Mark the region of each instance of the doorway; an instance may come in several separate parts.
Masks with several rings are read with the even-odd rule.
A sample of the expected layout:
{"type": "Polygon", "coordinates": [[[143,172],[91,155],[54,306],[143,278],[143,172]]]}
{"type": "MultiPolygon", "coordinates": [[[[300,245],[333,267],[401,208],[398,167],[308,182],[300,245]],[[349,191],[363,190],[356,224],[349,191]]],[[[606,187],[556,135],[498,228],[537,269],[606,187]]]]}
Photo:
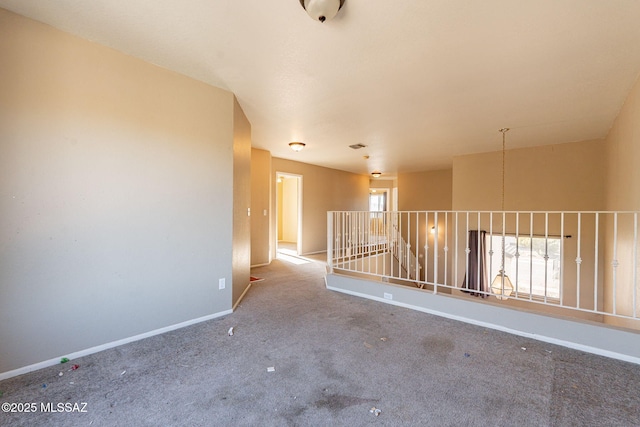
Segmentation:
{"type": "Polygon", "coordinates": [[[302,249],[302,176],[288,173],[276,172],[276,252],[291,255],[301,255],[302,249]]]}
{"type": "Polygon", "coordinates": [[[371,188],[369,194],[369,212],[386,212],[388,209],[388,190],[379,188],[371,188]]]}

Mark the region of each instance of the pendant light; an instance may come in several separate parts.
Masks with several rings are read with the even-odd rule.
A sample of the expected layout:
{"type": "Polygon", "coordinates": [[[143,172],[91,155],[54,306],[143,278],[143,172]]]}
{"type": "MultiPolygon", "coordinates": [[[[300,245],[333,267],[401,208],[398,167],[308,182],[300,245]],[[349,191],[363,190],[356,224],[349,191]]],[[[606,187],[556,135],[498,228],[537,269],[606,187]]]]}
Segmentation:
{"type": "Polygon", "coordinates": [[[506,300],[512,294],[514,287],[504,270],[505,256],[505,237],[504,230],[505,226],[504,215],[505,205],[504,207],[505,191],[505,161],[506,133],[510,128],[503,128],[498,131],[502,133],[502,182],[501,205],[501,209],[503,213],[502,253],[501,262],[501,268],[491,284],[491,290],[498,300],[506,300]]]}
{"type": "Polygon", "coordinates": [[[345,0],[299,0],[302,6],[311,18],[322,23],[333,18],[342,7],[345,0]]]}

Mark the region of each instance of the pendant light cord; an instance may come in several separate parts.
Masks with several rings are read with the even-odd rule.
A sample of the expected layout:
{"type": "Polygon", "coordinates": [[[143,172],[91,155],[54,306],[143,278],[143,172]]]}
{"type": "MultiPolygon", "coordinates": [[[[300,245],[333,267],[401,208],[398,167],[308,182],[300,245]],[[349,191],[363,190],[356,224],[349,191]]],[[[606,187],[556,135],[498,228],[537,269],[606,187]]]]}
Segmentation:
{"type": "Polygon", "coordinates": [[[505,132],[503,132],[502,151],[502,184],[501,205],[501,210],[504,211],[505,187],[505,132]]]}
{"type": "Polygon", "coordinates": [[[501,209],[504,213],[505,207],[505,202],[504,204],[505,196],[505,158],[506,144],[505,140],[506,136],[506,132],[509,131],[509,128],[503,128],[499,130],[502,134],[502,182],[501,205],[501,209]]]}
{"type": "Polygon", "coordinates": [[[502,134],[502,182],[501,205],[501,209],[503,213],[503,223],[502,246],[502,251],[501,268],[500,272],[502,277],[502,291],[504,294],[504,279],[505,247],[504,220],[505,202],[504,204],[505,196],[505,163],[506,141],[506,133],[510,128],[503,128],[499,130],[502,134]]]}

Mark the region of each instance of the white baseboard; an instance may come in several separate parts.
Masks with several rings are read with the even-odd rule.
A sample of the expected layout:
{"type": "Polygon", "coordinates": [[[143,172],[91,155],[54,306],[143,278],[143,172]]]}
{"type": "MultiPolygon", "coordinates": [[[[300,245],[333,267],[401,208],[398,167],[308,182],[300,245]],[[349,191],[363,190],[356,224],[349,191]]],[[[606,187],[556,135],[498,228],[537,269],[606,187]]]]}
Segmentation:
{"type": "MultiPolygon", "coordinates": [[[[432,309],[403,302],[381,298],[373,295],[329,285],[325,276],[326,289],[339,292],[354,296],[414,310],[471,324],[492,329],[565,347],[590,353],[636,364],[640,364],[640,357],[615,351],[612,351],[605,348],[582,344],[582,343],[544,335],[539,333],[533,333],[522,330],[515,329],[469,317],[450,313],[440,310],[432,309]]],[[[560,324],[573,321],[557,319],[560,324]]],[[[445,295],[440,298],[447,298],[445,295]]]]}
{"type": "Polygon", "coordinates": [[[235,311],[237,307],[240,303],[251,287],[252,285],[251,281],[247,287],[246,287],[244,291],[234,305],[233,304],[232,311],[235,311]]]}
{"type": "Polygon", "coordinates": [[[100,345],[68,354],[62,355],[57,357],[20,368],[5,372],[0,373],[0,381],[6,379],[58,364],[60,364],[61,358],[65,357],[71,360],[81,357],[126,344],[171,331],[202,322],[221,317],[233,313],[233,310],[228,310],[220,312],[168,326],[130,337],[100,345]]]}
{"type": "Polygon", "coordinates": [[[323,250],[319,251],[307,252],[299,256],[301,256],[313,255],[320,254],[328,252],[326,250],[323,250]]]}
{"type": "Polygon", "coordinates": [[[264,263],[252,265],[251,264],[250,268],[254,268],[266,266],[270,265],[270,262],[266,263],[264,263]]]}

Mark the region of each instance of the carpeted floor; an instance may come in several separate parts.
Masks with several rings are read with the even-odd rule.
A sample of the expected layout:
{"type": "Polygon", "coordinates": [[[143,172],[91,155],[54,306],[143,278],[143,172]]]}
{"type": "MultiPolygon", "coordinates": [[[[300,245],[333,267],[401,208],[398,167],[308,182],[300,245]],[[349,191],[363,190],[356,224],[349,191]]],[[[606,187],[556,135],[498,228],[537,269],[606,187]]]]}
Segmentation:
{"type": "Polygon", "coordinates": [[[252,274],[265,280],[254,284],[234,314],[0,382],[0,403],[37,403],[36,413],[0,413],[1,426],[263,426],[413,425],[430,426],[640,426],[640,366],[613,360],[368,300],[329,291],[324,288],[324,263],[316,262],[295,265],[276,259],[270,266],[253,269],[252,274]],[[43,403],[86,403],[85,412],[43,413],[39,405],[43,403]],[[69,370],[74,363],[79,365],[78,370],[69,370]]]}

